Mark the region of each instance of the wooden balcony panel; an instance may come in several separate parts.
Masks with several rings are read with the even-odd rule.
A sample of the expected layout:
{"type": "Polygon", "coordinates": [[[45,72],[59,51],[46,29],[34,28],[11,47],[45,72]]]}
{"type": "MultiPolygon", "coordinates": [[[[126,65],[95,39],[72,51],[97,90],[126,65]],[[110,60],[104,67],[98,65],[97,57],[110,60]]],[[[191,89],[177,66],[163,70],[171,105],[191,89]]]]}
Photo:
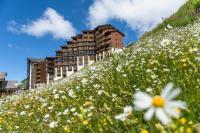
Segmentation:
{"type": "Polygon", "coordinates": [[[72,50],[72,48],[68,49],[68,52],[71,52],[72,50]]]}
{"type": "Polygon", "coordinates": [[[95,37],[98,38],[100,38],[105,35],[104,34],[103,32],[101,33],[97,33],[95,37]]]}
{"type": "Polygon", "coordinates": [[[79,51],[80,51],[84,49],[83,47],[79,47],[79,51]]]}
{"type": "Polygon", "coordinates": [[[63,49],[62,52],[64,53],[69,51],[67,49],[63,49]]]}
{"type": "Polygon", "coordinates": [[[78,51],[78,49],[76,48],[74,48],[73,51],[78,51]]]}
{"type": "Polygon", "coordinates": [[[54,66],[54,64],[50,65],[45,66],[48,68],[53,68],[54,66]]]}
{"type": "Polygon", "coordinates": [[[111,40],[107,40],[109,41],[105,41],[105,44],[111,44],[111,40]]]}
{"type": "Polygon", "coordinates": [[[54,70],[47,70],[47,73],[54,73],[54,70]]]}
{"type": "Polygon", "coordinates": [[[56,63],[55,66],[61,66],[63,64],[61,63],[56,63]]]}
{"type": "Polygon", "coordinates": [[[54,70],[54,67],[48,67],[47,70],[48,71],[54,70]]]}

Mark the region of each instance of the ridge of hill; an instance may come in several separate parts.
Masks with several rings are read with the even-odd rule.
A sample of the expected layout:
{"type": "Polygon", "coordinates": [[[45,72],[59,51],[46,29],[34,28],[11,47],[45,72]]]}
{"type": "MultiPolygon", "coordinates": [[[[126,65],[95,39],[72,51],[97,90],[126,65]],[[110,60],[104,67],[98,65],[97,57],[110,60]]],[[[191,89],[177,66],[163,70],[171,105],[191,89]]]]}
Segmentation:
{"type": "Polygon", "coordinates": [[[141,38],[145,38],[147,36],[157,33],[158,31],[163,30],[167,28],[167,26],[172,26],[174,28],[178,27],[182,27],[192,23],[198,19],[200,15],[200,0],[188,0],[177,12],[170,17],[165,19],[164,20],[162,23],[157,26],[151,31],[144,34],[141,38]]]}

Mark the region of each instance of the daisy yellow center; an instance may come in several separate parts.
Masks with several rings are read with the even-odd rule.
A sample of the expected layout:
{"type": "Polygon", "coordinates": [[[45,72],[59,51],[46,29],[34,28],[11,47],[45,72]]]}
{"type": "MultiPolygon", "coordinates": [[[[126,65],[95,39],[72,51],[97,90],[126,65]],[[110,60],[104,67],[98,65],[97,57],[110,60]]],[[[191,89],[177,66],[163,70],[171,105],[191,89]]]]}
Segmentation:
{"type": "Polygon", "coordinates": [[[129,116],[133,114],[132,113],[131,111],[129,112],[128,113],[129,116]]]}
{"type": "Polygon", "coordinates": [[[139,132],[142,133],[150,133],[145,129],[143,129],[139,132]]]}
{"type": "Polygon", "coordinates": [[[165,105],[166,101],[163,97],[159,96],[155,96],[155,98],[154,96],[152,102],[153,106],[158,107],[163,107],[165,105]]]}
{"type": "Polygon", "coordinates": [[[65,128],[64,126],[64,129],[66,132],[70,132],[70,128],[66,126],[65,128]]]}
{"type": "Polygon", "coordinates": [[[86,120],[84,120],[83,123],[83,125],[88,125],[88,121],[86,120]]]}

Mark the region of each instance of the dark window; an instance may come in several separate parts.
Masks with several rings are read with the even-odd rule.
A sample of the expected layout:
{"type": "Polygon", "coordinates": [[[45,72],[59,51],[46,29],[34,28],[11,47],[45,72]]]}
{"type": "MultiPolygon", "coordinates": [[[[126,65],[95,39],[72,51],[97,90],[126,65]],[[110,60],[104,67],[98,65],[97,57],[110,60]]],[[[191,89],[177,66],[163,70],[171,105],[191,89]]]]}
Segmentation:
{"type": "Polygon", "coordinates": [[[72,71],[72,66],[69,66],[68,69],[68,71],[72,71]]]}

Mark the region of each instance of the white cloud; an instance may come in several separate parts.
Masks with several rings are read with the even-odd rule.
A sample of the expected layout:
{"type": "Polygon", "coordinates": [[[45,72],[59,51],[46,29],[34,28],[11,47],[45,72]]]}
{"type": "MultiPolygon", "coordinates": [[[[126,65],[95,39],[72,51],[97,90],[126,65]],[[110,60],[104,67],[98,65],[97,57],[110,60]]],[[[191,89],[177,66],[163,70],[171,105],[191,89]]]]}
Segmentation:
{"type": "Polygon", "coordinates": [[[131,29],[140,31],[141,32],[147,31],[151,29],[156,26],[156,25],[162,21],[162,18],[164,18],[168,17],[178,10],[180,6],[184,4],[187,0],[94,0],[94,2],[89,8],[89,12],[88,16],[89,26],[92,28],[100,24],[104,24],[111,20],[118,20],[126,23],[131,29]]]}
{"type": "Polygon", "coordinates": [[[20,33],[20,29],[18,28],[20,27],[17,23],[16,21],[12,20],[8,23],[8,27],[7,27],[9,31],[16,33],[20,33]]]}
{"type": "Polygon", "coordinates": [[[38,37],[41,37],[45,35],[50,34],[52,35],[54,39],[68,39],[72,36],[75,35],[76,31],[75,29],[69,21],[64,19],[64,17],[51,8],[47,8],[47,9],[41,17],[26,24],[20,25],[13,20],[9,22],[8,29],[9,31],[17,33],[26,33],[26,34],[38,37]]]}

